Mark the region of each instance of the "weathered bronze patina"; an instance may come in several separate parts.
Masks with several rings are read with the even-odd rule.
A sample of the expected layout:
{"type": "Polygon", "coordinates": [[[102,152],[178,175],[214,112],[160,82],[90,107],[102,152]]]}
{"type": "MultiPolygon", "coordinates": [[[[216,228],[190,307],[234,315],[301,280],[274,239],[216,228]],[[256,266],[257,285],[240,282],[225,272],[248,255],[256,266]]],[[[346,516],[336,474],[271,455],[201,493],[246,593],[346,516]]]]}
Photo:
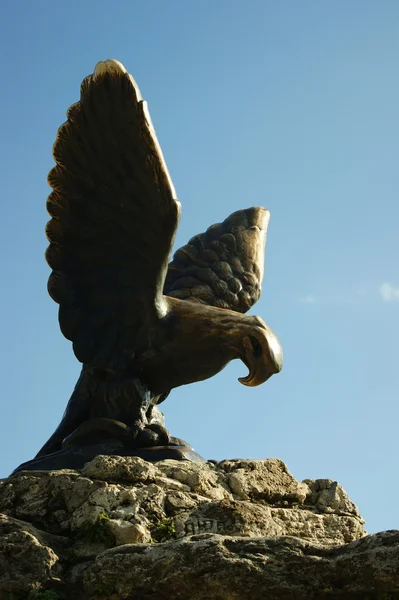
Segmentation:
{"type": "Polygon", "coordinates": [[[263,261],[269,212],[261,206],[235,212],[222,223],[212,226],[175,253],[172,262],[168,263],[180,213],[180,206],[149,116],[149,112],[136,83],[120,62],[109,60],[97,64],[94,73],[82,82],[80,100],[67,111],[68,120],[59,129],[53,152],[56,165],[48,175],[52,191],[46,204],[51,217],[46,230],[49,243],[46,258],[52,270],[48,286],[50,295],[59,305],[59,320],[62,333],[72,342],[75,355],[84,367],[59,427],[33,460],[18,468],[35,469],[78,468],[97,454],[137,455],[150,460],[173,458],[201,459],[186,443],[169,436],[157,407],[173,388],[212,377],[234,358],[242,359],[250,373],[239,381],[248,386],[260,385],[282,368],[282,351],[276,336],[261,318],[243,315],[259,299],[263,274],[263,261]]]}

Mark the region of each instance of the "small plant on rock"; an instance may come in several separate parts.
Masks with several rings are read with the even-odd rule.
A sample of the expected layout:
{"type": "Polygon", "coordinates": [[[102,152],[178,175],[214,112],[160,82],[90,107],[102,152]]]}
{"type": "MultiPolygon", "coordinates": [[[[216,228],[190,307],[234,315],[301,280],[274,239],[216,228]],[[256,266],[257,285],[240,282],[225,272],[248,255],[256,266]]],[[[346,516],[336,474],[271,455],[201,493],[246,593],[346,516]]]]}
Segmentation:
{"type": "Polygon", "coordinates": [[[86,522],[81,527],[78,534],[78,538],[94,543],[99,543],[109,547],[115,546],[115,538],[109,529],[107,525],[109,518],[103,510],[98,516],[97,520],[93,523],[86,522]]]}
{"type": "Polygon", "coordinates": [[[163,542],[168,541],[175,538],[176,529],[175,522],[173,517],[166,517],[162,519],[153,523],[151,529],[152,542],[163,542]]]}

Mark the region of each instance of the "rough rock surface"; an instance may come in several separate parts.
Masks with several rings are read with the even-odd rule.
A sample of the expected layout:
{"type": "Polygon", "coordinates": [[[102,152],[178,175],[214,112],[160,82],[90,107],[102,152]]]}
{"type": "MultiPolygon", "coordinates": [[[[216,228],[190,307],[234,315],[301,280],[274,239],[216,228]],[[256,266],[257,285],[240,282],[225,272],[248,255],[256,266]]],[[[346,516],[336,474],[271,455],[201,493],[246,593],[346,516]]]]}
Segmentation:
{"type": "Polygon", "coordinates": [[[0,482],[0,600],[15,598],[110,600],[158,600],[176,598],[191,600],[285,599],[339,598],[380,599],[399,598],[399,532],[388,532],[366,537],[358,510],[339,484],[328,479],[297,482],[281,460],[231,460],[205,464],[165,460],[154,465],[133,457],[98,456],[81,471],[22,472],[0,482]]]}

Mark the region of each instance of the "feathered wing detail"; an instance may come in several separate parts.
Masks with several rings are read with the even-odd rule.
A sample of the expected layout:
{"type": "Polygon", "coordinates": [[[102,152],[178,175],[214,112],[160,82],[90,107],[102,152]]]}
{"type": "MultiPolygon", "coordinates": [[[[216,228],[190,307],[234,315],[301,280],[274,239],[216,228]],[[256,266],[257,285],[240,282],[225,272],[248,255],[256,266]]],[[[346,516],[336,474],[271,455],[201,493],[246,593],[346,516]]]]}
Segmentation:
{"type": "Polygon", "coordinates": [[[222,223],[213,225],[204,233],[196,235],[184,246],[175,252],[173,259],[169,266],[163,294],[178,298],[244,313],[250,309],[260,297],[264,266],[264,255],[267,227],[271,213],[261,207],[255,207],[234,212],[222,223]]]}
{"type": "Polygon", "coordinates": [[[110,60],[98,63],[93,74],[82,81],[80,101],[70,107],[67,113],[68,120],[60,127],[53,150],[56,165],[49,174],[49,183],[53,189],[46,206],[51,217],[46,230],[50,245],[45,256],[52,270],[48,286],[50,295],[60,305],[59,320],[62,332],[73,344],[75,354],[80,361],[96,367],[119,370],[124,367],[140,344],[147,344],[153,318],[157,318],[163,309],[162,291],[168,262],[179,217],[180,207],[144,101],[136,84],[120,62],[110,60]]]}

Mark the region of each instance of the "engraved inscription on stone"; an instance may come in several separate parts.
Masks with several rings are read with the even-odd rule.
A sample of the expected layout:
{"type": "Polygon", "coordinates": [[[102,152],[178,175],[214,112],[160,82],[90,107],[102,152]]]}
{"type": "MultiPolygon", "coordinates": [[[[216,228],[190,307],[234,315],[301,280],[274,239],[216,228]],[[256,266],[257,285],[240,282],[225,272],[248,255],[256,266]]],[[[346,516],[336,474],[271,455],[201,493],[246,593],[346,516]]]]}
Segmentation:
{"type": "Polygon", "coordinates": [[[175,535],[177,539],[189,536],[204,533],[214,533],[234,535],[241,530],[241,524],[239,520],[237,520],[233,523],[225,523],[222,521],[217,519],[199,518],[191,514],[187,520],[176,520],[176,531],[175,535]]]}
{"type": "Polygon", "coordinates": [[[180,531],[176,531],[176,537],[182,537],[189,536],[202,533],[222,533],[224,530],[224,526],[222,522],[215,519],[199,519],[195,517],[189,517],[191,518],[184,522],[183,527],[180,531]]]}

